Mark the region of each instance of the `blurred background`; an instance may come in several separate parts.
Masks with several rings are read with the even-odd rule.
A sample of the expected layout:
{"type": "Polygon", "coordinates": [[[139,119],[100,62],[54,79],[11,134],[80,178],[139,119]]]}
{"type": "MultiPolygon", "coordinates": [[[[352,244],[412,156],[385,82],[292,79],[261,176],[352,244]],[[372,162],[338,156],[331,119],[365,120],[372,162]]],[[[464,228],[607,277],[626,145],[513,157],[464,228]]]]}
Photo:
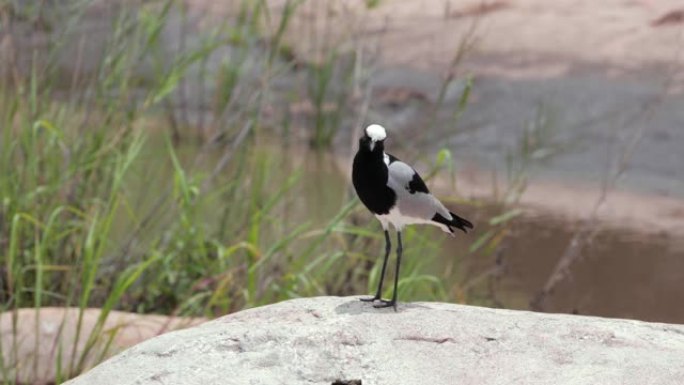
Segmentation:
{"type": "Polygon", "coordinates": [[[448,207],[475,223],[475,232],[451,239],[436,228],[416,227],[408,231],[398,292],[402,301],[440,301],[503,308],[684,323],[684,69],[682,63],[684,8],[679,0],[550,0],[222,0],[0,0],[0,349],[0,373],[6,383],[59,383],[146,336],[239,310],[302,296],[369,294],[377,283],[384,241],[379,223],[359,204],[350,183],[350,164],[363,126],[378,122],[388,129],[387,151],[413,164],[448,207]],[[149,327],[131,339],[121,339],[128,325],[147,320],[149,327]],[[126,326],[111,319],[126,316],[126,326]]]}

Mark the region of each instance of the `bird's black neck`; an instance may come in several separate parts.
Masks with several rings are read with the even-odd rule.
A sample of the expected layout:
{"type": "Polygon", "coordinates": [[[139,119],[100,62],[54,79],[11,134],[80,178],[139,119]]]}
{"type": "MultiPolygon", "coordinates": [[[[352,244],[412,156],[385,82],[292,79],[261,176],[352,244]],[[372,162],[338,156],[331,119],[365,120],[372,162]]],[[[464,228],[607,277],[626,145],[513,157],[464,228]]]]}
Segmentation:
{"type": "Polygon", "coordinates": [[[363,143],[363,137],[353,162],[352,179],[355,188],[359,197],[366,207],[376,214],[384,214],[388,213],[390,208],[394,206],[396,199],[396,195],[387,185],[389,175],[387,166],[384,162],[384,146],[381,142],[377,142],[371,151],[367,143],[363,143]]]}
{"type": "Polygon", "coordinates": [[[372,174],[377,177],[380,174],[384,174],[384,178],[380,178],[383,180],[377,180],[378,183],[386,183],[388,174],[386,165],[384,163],[384,144],[381,142],[376,142],[371,151],[370,144],[362,138],[359,143],[359,147],[354,159],[354,165],[353,172],[358,173],[360,172],[365,174],[368,173],[372,174]]]}
{"type": "Polygon", "coordinates": [[[362,154],[374,155],[382,160],[384,152],[384,141],[379,141],[373,142],[368,136],[364,136],[359,139],[359,143],[358,150],[357,154],[361,153],[362,154]]]}

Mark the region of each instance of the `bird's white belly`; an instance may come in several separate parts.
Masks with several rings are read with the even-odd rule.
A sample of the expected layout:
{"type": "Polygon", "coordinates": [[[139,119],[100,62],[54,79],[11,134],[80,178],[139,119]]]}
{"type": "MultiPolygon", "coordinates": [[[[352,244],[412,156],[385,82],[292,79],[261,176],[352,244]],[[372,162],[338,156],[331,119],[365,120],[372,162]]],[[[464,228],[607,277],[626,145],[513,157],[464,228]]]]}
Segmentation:
{"type": "Polygon", "coordinates": [[[380,221],[384,230],[388,229],[390,224],[398,231],[402,230],[404,226],[412,224],[437,224],[429,220],[402,215],[398,207],[395,207],[390,210],[388,214],[384,214],[380,215],[376,214],[376,218],[380,221]]]}

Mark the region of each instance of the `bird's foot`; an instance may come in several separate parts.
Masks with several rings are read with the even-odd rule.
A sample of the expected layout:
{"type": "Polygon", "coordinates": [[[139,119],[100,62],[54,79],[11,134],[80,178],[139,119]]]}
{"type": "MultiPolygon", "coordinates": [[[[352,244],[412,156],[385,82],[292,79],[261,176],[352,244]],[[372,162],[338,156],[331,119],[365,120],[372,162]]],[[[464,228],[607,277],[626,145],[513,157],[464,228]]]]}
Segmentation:
{"type": "Polygon", "coordinates": [[[372,307],[379,308],[393,307],[396,312],[397,308],[397,304],[396,300],[384,300],[380,299],[380,303],[376,303],[372,305],[374,306],[372,307]]]}
{"type": "Polygon", "coordinates": [[[365,302],[373,302],[377,300],[381,300],[382,299],[378,296],[373,296],[375,297],[360,298],[360,301],[365,302]]]}

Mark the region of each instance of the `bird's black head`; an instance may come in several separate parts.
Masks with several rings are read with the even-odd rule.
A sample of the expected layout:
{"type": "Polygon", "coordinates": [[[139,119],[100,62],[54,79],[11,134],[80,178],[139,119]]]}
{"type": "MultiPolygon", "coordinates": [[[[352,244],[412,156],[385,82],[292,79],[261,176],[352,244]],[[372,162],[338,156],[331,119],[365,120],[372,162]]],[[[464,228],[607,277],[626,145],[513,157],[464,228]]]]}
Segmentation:
{"type": "Polygon", "coordinates": [[[385,128],[377,124],[371,124],[364,130],[364,134],[359,140],[359,151],[363,151],[374,152],[378,151],[381,152],[384,150],[384,141],[386,138],[386,132],[385,128]]]}

